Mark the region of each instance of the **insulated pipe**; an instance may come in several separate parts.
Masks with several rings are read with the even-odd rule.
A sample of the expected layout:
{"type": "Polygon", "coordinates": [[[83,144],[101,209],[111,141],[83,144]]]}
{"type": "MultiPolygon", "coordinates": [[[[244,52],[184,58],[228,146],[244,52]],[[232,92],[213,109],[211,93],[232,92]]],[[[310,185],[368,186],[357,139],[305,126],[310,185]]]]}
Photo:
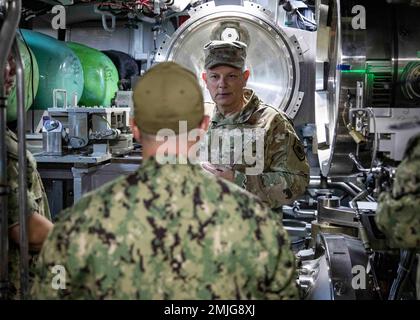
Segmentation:
{"type": "Polygon", "coordinates": [[[18,44],[16,37],[12,48],[16,63],[16,84],[18,129],[18,145],[19,183],[19,224],[20,234],[19,238],[20,254],[20,269],[21,299],[23,300],[28,298],[29,265],[28,250],[28,225],[27,202],[27,160],[26,156],[25,125],[25,97],[24,90],[25,86],[23,65],[18,44]]]}
{"type": "Polygon", "coordinates": [[[7,99],[4,84],[5,84],[4,73],[8,56],[15,36],[16,30],[19,24],[21,9],[21,0],[8,0],[7,6],[4,20],[0,32],[0,87],[0,299],[7,298],[8,288],[8,227],[7,204],[7,198],[9,192],[7,182],[7,149],[5,137],[6,133],[7,119],[6,115],[7,99]]]}

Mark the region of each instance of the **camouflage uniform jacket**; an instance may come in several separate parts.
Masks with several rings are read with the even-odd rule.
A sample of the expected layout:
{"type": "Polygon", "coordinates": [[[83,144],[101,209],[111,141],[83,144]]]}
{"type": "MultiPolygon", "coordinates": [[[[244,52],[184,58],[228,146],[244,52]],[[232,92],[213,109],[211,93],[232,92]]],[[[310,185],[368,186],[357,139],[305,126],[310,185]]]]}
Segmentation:
{"type": "Polygon", "coordinates": [[[144,162],[142,167],[134,174],[116,179],[82,198],[75,206],[62,212],[42,250],[32,294],[33,298],[112,299],[275,299],[296,298],[297,292],[295,285],[294,258],[289,246],[289,240],[281,224],[259,200],[233,184],[205,173],[200,166],[160,164],[153,157],[144,162]],[[66,271],[66,289],[54,290],[51,285],[54,275],[50,269],[56,265],[63,265],[66,271]]]}
{"type": "Polygon", "coordinates": [[[400,164],[397,169],[392,192],[386,192],[381,194],[378,200],[378,207],[376,215],[376,221],[379,227],[386,235],[393,247],[400,248],[420,248],[420,135],[418,135],[408,143],[405,159],[400,164]]]}
{"type": "MultiPolygon", "coordinates": [[[[248,144],[244,132],[248,129],[262,129],[264,140],[264,144],[259,153],[256,142],[251,143],[253,150],[258,160],[263,160],[262,173],[249,175],[245,170],[250,167],[248,162],[234,156],[233,144],[235,134],[228,134],[230,138],[223,138],[224,141],[232,140],[230,152],[230,166],[235,172],[235,183],[257,196],[271,208],[277,208],[282,205],[290,203],[304,193],[309,181],[309,165],[302,144],[296,134],[292,124],[285,115],[272,107],[261,102],[252,90],[246,88],[243,95],[247,102],[241,111],[231,116],[225,117],[219,112],[218,108],[214,108],[212,119],[207,136],[209,154],[209,161],[214,164],[212,157],[215,151],[212,134],[217,130],[236,131],[240,130],[238,134],[242,136],[244,150],[248,144]]],[[[222,148],[219,150],[227,150],[222,148]]],[[[246,151],[242,152],[246,155],[246,151]]]]}
{"type": "MultiPolygon", "coordinates": [[[[18,175],[19,171],[18,162],[18,140],[15,134],[11,131],[7,129],[6,135],[7,155],[7,174],[8,184],[10,188],[10,193],[8,197],[8,224],[9,228],[14,226],[19,223],[18,175]]],[[[48,203],[43,186],[42,181],[36,168],[36,161],[30,152],[27,152],[27,178],[28,210],[29,214],[36,212],[51,220],[48,203]]],[[[20,273],[19,268],[20,254],[18,246],[9,240],[9,277],[11,285],[10,294],[10,298],[18,298],[18,294],[20,286],[20,273]]],[[[33,268],[37,255],[31,252],[29,256],[30,260],[29,264],[30,270],[30,282],[33,278],[33,268]]]]}

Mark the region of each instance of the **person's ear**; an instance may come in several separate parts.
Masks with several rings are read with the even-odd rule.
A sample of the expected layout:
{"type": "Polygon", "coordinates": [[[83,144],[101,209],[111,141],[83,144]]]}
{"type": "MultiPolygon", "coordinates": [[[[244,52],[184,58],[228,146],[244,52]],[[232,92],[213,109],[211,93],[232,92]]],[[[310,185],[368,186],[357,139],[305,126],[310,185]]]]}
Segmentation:
{"type": "Polygon", "coordinates": [[[203,118],[200,123],[199,128],[205,131],[207,131],[209,126],[210,120],[210,116],[208,115],[204,115],[203,118]]]}
{"type": "Polygon", "coordinates": [[[8,61],[10,65],[10,76],[15,76],[16,74],[16,62],[14,57],[11,53],[8,58],[8,61]]]}
{"type": "Polygon", "coordinates": [[[247,82],[250,75],[250,70],[248,69],[246,70],[245,70],[243,74],[244,78],[244,81],[247,82]]]}
{"type": "Polygon", "coordinates": [[[203,81],[207,84],[207,73],[206,72],[202,72],[201,76],[203,81]]]}
{"type": "Polygon", "coordinates": [[[134,118],[130,118],[130,127],[134,137],[136,141],[140,143],[141,135],[140,129],[138,127],[135,122],[134,118]]]}

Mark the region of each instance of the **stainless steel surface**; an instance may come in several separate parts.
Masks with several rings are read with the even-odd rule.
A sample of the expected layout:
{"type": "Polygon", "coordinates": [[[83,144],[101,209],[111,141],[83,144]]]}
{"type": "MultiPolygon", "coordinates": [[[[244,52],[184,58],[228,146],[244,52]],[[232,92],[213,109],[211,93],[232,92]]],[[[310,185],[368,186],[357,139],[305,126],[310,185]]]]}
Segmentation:
{"type": "Polygon", "coordinates": [[[69,143],[72,148],[77,149],[82,148],[88,145],[89,141],[88,113],[78,113],[72,112],[68,113],[69,143]]]}
{"type": "MultiPolygon", "coordinates": [[[[355,196],[363,190],[355,184],[351,182],[349,182],[348,185],[356,191],[356,194],[353,195],[355,196]]],[[[376,200],[371,196],[367,196],[366,199],[371,202],[376,202],[376,200]]]]}
{"type": "MultiPolygon", "coordinates": [[[[387,109],[381,108],[374,108],[373,110],[375,114],[377,133],[382,134],[381,138],[379,140],[378,151],[383,153],[384,157],[398,161],[402,160],[404,156],[408,141],[414,135],[420,132],[420,126],[414,126],[406,128],[393,128],[394,125],[404,123],[408,123],[414,121],[420,121],[420,108],[391,108],[387,109]]],[[[419,101],[419,107],[420,105],[420,99],[419,101]]]]}
{"type": "Polygon", "coordinates": [[[67,92],[66,90],[62,89],[54,89],[53,92],[53,108],[59,108],[60,106],[58,106],[58,98],[59,98],[58,94],[62,94],[64,98],[63,100],[64,102],[63,106],[61,106],[61,107],[65,109],[68,107],[67,92]]]}
{"type": "MultiPolygon", "coordinates": [[[[284,30],[275,24],[273,15],[266,9],[255,3],[245,1],[243,6],[215,6],[214,2],[209,2],[193,9],[189,13],[191,17],[168,39],[163,41],[156,56],[156,61],[173,60],[189,68],[201,79],[204,63],[204,57],[203,46],[210,40],[223,38],[225,34],[235,35],[238,40],[245,42],[248,46],[247,66],[251,72],[251,76],[248,82],[248,86],[256,90],[263,101],[285,111],[292,119],[299,110],[303,97],[299,93],[299,89],[301,77],[300,66],[304,54],[297,38],[291,40],[284,30]],[[228,30],[236,32],[225,32],[228,30]]],[[[212,101],[202,80],[200,80],[207,101],[212,101]]]]}
{"type": "Polygon", "coordinates": [[[19,241],[20,263],[20,295],[21,299],[27,299],[29,292],[29,259],[28,252],[29,248],[28,239],[28,221],[27,178],[27,167],[25,129],[25,121],[26,117],[25,104],[25,85],[23,63],[21,57],[17,40],[15,39],[12,50],[16,64],[16,87],[17,107],[18,129],[18,162],[19,168],[25,168],[24,170],[20,169],[18,176],[19,190],[18,194],[19,204],[19,241]]]}
{"type": "Polygon", "coordinates": [[[332,300],[333,296],[330,287],[330,278],[328,272],[329,267],[327,263],[326,256],[322,255],[321,257],[313,260],[302,261],[302,267],[298,271],[298,283],[299,287],[303,289],[305,296],[305,300],[332,300]]]}
{"type": "Polygon", "coordinates": [[[47,132],[43,132],[42,136],[43,144],[43,154],[46,155],[61,155],[62,153],[62,133],[60,132],[53,132],[45,131],[47,132]]]}
{"type": "Polygon", "coordinates": [[[112,158],[111,154],[103,154],[96,156],[90,156],[76,155],[78,154],[72,155],[72,154],[60,156],[45,155],[41,154],[34,154],[35,159],[39,163],[72,163],[91,164],[95,164],[104,162],[112,158]]]}
{"type": "Polygon", "coordinates": [[[302,219],[315,219],[315,210],[304,210],[297,207],[291,207],[286,205],[282,207],[282,210],[284,214],[287,214],[297,220],[302,219]]]}
{"type": "Polygon", "coordinates": [[[130,153],[133,149],[134,148],[133,143],[133,134],[121,134],[116,138],[114,139],[109,141],[109,145],[110,151],[113,156],[122,156],[130,153]]]}
{"type": "MultiPolygon", "coordinates": [[[[51,119],[59,121],[68,132],[65,145],[63,145],[63,154],[65,159],[53,158],[60,162],[68,163],[75,159],[79,162],[83,159],[87,159],[87,154],[93,158],[102,159],[104,155],[109,160],[109,153],[116,155],[123,155],[129,153],[133,148],[133,136],[130,130],[129,120],[130,118],[130,107],[109,107],[105,108],[97,107],[69,107],[67,108],[48,108],[48,115],[51,119]],[[81,157],[77,153],[83,154],[81,157]]],[[[37,159],[43,159],[48,162],[54,159],[49,159],[44,157],[49,154],[38,154],[37,159]]],[[[102,160],[87,161],[86,163],[98,162],[102,160]]],[[[30,145],[34,146],[33,140],[30,145]]]]}
{"type": "Polygon", "coordinates": [[[114,113],[121,113],[128,112],[131,110],[128,108],[124,107],[117,107],[119,108],[113,107],[69,107],[64,109],[62,108],[48,108],[48,112],[52,114],[59,114],[60,112],[65,113],[87,113],[91,114],[96,113],[104,115],[114,113]]]}
{"type": "Polygon", "coordinates": [[[82,196],[90,190],[92,190],[91,183],[91,179],[90,181],[89,177],[92,173],[97,171],[100,167],[101,166],[96,166],[92,167],[80,168],[73,167],[71,170],[74,178],[73,182],[74,188],[73,192],[74,194],[74,203],[78,202],[82,196]]]}
{"type": "Polygon", "coordinates": [[[318,222],[325,222],[341,226],[358,227],[358,222],[354,219],[356,218],[356,214],[354,210],[348,207],[340,206],[340,198],[333,196],[329,197],[325,196],[318,197],[317,212],[317,218],[318,222]]]}
{"type": "MultiPolygon", "coordinates": [[[[347,177],[347,181],[334,181],[337,179],[343,179],[340,177],[332,177],[328,179],[327,180],[327,186],[328,188],[337,189],[347,192],[349,195],[356,196],[358,192],[360,192],[361,189],[351,182],[352,180],[356,181],[355,177],[347,177]]],[[[315,177],[311,177],[309,185],[310,188],[321,188],[321,181],[315,177]]]]}
{"type": "Polygon", "coordinates": [[[315,245],[320,234],[324,233],[341,235],[345,234],[354,237],[358,237],[358,229],[354,227],[341,225],[342,224],[333,224],[327,221],[323,222],[314,221],[311,222],[311,242],[313,247],[315,245]]]}
{"type": "Polygon", "coordinates": [[[318,206],[321,206],[333,208],[338,208],[340,205],[340,198],[336,196],[321,196],[317,198],[318,204],[318,206]]]}
{"type": "Polygon", "coordinates": [[[287,232],[289,236],[292,240],[292,242],[301,239],[306,239],[304,238],[310,237],[310,233],[311,225],[308,223],[301,221],[300,221],[293,219],[284,219],[282,220],[284,228],[287,232]]]}
{"type": "MultiPolygon", "coordinates": [[[[366,168],[372,160],[371,150],[374,140],[374,124],[371,116],[365,116],[368,120],[364,128],[355,128],[368,138],[366,146],[359,149],[345,126],[353,121],[349,109],[358,107],[365,108],[373,108],[376,117],[378,108],[403,111],[412,114],[418,114],[414,110],[420,106],[419,92],[420,74],[419,42],[420,22],[416,17],[420,16],[420,8],[405,4],[393,5],[384,0],[378,1],[364,1],[317,0],[317,19],[319,23],[317,43],[317,90],[315,96],[315,108],[317,129],[318,155],[321,171],[324,176],[339,174],[352,174],[356,169],[346,155],[351,152],[358,154],[366,168]],[[357,29],[352,26],[354,16],[351,12],[354,5],[363,5],[368,13],[366,29],[357,29]]],[[[376,131],[390,136],[381,136],[379,143],[378,157],[387,157],[396,161],[401,160],[401,151],[412,132],[403,132],[388,129],[376,131]]]]}
{"type": "Polygon", "coordinates": [[[329,182],[328,185],[332,188],[337,188],[342,190],[348,192],[349,195],[351,195],[355,196],[356,194],[356,192],[347,184],[349,183],[343,182],[329,182]]]}
{"type": "MultiPolygon", "coordinates": [[[[343,125],[339,125],[339,115],[344,107],[344,98],[342,91],[342,82],[347,79],[342,79],[342,73],[337,69],[337,65],[345,63],[342,51],[343,37],[343,31],[346,36],[349,23],[342,24],[341,9],[341,5],[340,1],[327,1],[318,1],[318,11],[317,15],[318,23],[317,54],[317,73],[316,77],[318,85],[318,89],[315,94],[315,114],[317,130],[318,155],[321,171],[324,176],[335,173],[351,172],[354,164],[347,159],[347,153],[355,149],[355,144],[352,139],[347,133],[347,129],[343,125]],[[334,156],[336,161],[333,164],[332,157],[334,156]]],[[[348,79],[355,82],[360,79],[348,79]]]]}
{"type": "Polygon", "coordinates": [[[4,72],[8,55],[15,37],[15,31],[20,22],[21,0],[13,0],[8,2],[7,10],[5,16],[0,32],[0,96],[0,299],[7,297],[8,287],[8,235],[7,200],[8,193],[7,178],[7,149],[5,141],[6,125],[7,118],[6,111],[7,98],[5,94],[4,79],[4,72]]]}

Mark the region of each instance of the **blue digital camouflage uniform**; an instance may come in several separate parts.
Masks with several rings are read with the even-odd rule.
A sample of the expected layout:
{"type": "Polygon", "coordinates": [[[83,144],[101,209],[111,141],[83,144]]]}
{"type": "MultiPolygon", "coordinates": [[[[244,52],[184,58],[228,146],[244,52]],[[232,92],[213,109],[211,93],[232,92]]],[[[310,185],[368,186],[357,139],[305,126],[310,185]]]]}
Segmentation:
{"type": "Polygon", "coordinates": [[[127,177],[122,177],[85,196],[72,208],[67,209],[61,214],[43,248],[32,293],[35,299],[63,298],[74,299],[287,299],[298,298],[295,283],[294,257],[289,247],[290,243],[279,219],[255,197],[231,183],[207,174],[199,166],[160,164],[153,158],[149,158],[137,172],[127,177]],[[51,285],[54,275],[50,269],[56,265],[63,265],[66,271],[66,290],[54,290],[51,285]]]}
{"type": "MultiPolygon", "coordinates": [[[[7,174],[8,184],[10,188],[10,193],[8,197],[8,224],[9,228],[19,223],[19,210],[18,187],[18,176],[19,172],[18,161],[18,140],[15,134],[7,128],[6,134],[7,156],[7,174]]],[[[51,218],[48,203],[43,186],[42,181],[36,168],[36,162],[31,153],[27,151],[27,169],[28,209],[29,214],[36,212],[50,220],[51,218]]],[[[9,261],[8,265],[9,271],[9,277],[11,285],[10,294],[10,299],[18,298],[20,283],[20,274],[19,269],[20,253],[18,245],[9,240],[9,261]]],[[[33,278],[33,269],[37,256],[36,254],[30,252],[29,271],[29,276],[30,283],[33,278]]]]}
{"type": "MultiPolygon", "coordinates": [[[[232,140],[230,152],[230,167],[235,173],[235,183],[258,197],[267,205],[272,208],[277,208],[283,205],[293,202],[296,198],[304,193],[309,182],[309,166],[302,144],[296,134],[292,124],[285,115],[272,107],[261,102],[255,93],[249,89],[244,89],[244,97],[247,103],[239,113],[226,117],[215,107],[207,136],[207,146],[209,150],[209,162],[214,163],[211,158],[216,149],[212,145],[212,135],[217,130],[226,130],[229,137],[224,137],[223,141],[232,140]],[[255,165],[247,163],[246,160],[238,161],[234,155],[233,144],[234,137],[229,132],[240,130],[244,137],[244,129],[264,129],[264,139],[263,154],[259,154],[254,147],[257,157],[261,157],[263,161],[263,170],[261,174],[253,175],[247,174],[245,170],[255,165]]],[[[246,138],[242,137],[244,148],[246,148],[246,138]]],[[[220,148],[221,158],[224,151],[220,148]]],[[[257,145],[254,141],[251,145],[257,145]]]]}

